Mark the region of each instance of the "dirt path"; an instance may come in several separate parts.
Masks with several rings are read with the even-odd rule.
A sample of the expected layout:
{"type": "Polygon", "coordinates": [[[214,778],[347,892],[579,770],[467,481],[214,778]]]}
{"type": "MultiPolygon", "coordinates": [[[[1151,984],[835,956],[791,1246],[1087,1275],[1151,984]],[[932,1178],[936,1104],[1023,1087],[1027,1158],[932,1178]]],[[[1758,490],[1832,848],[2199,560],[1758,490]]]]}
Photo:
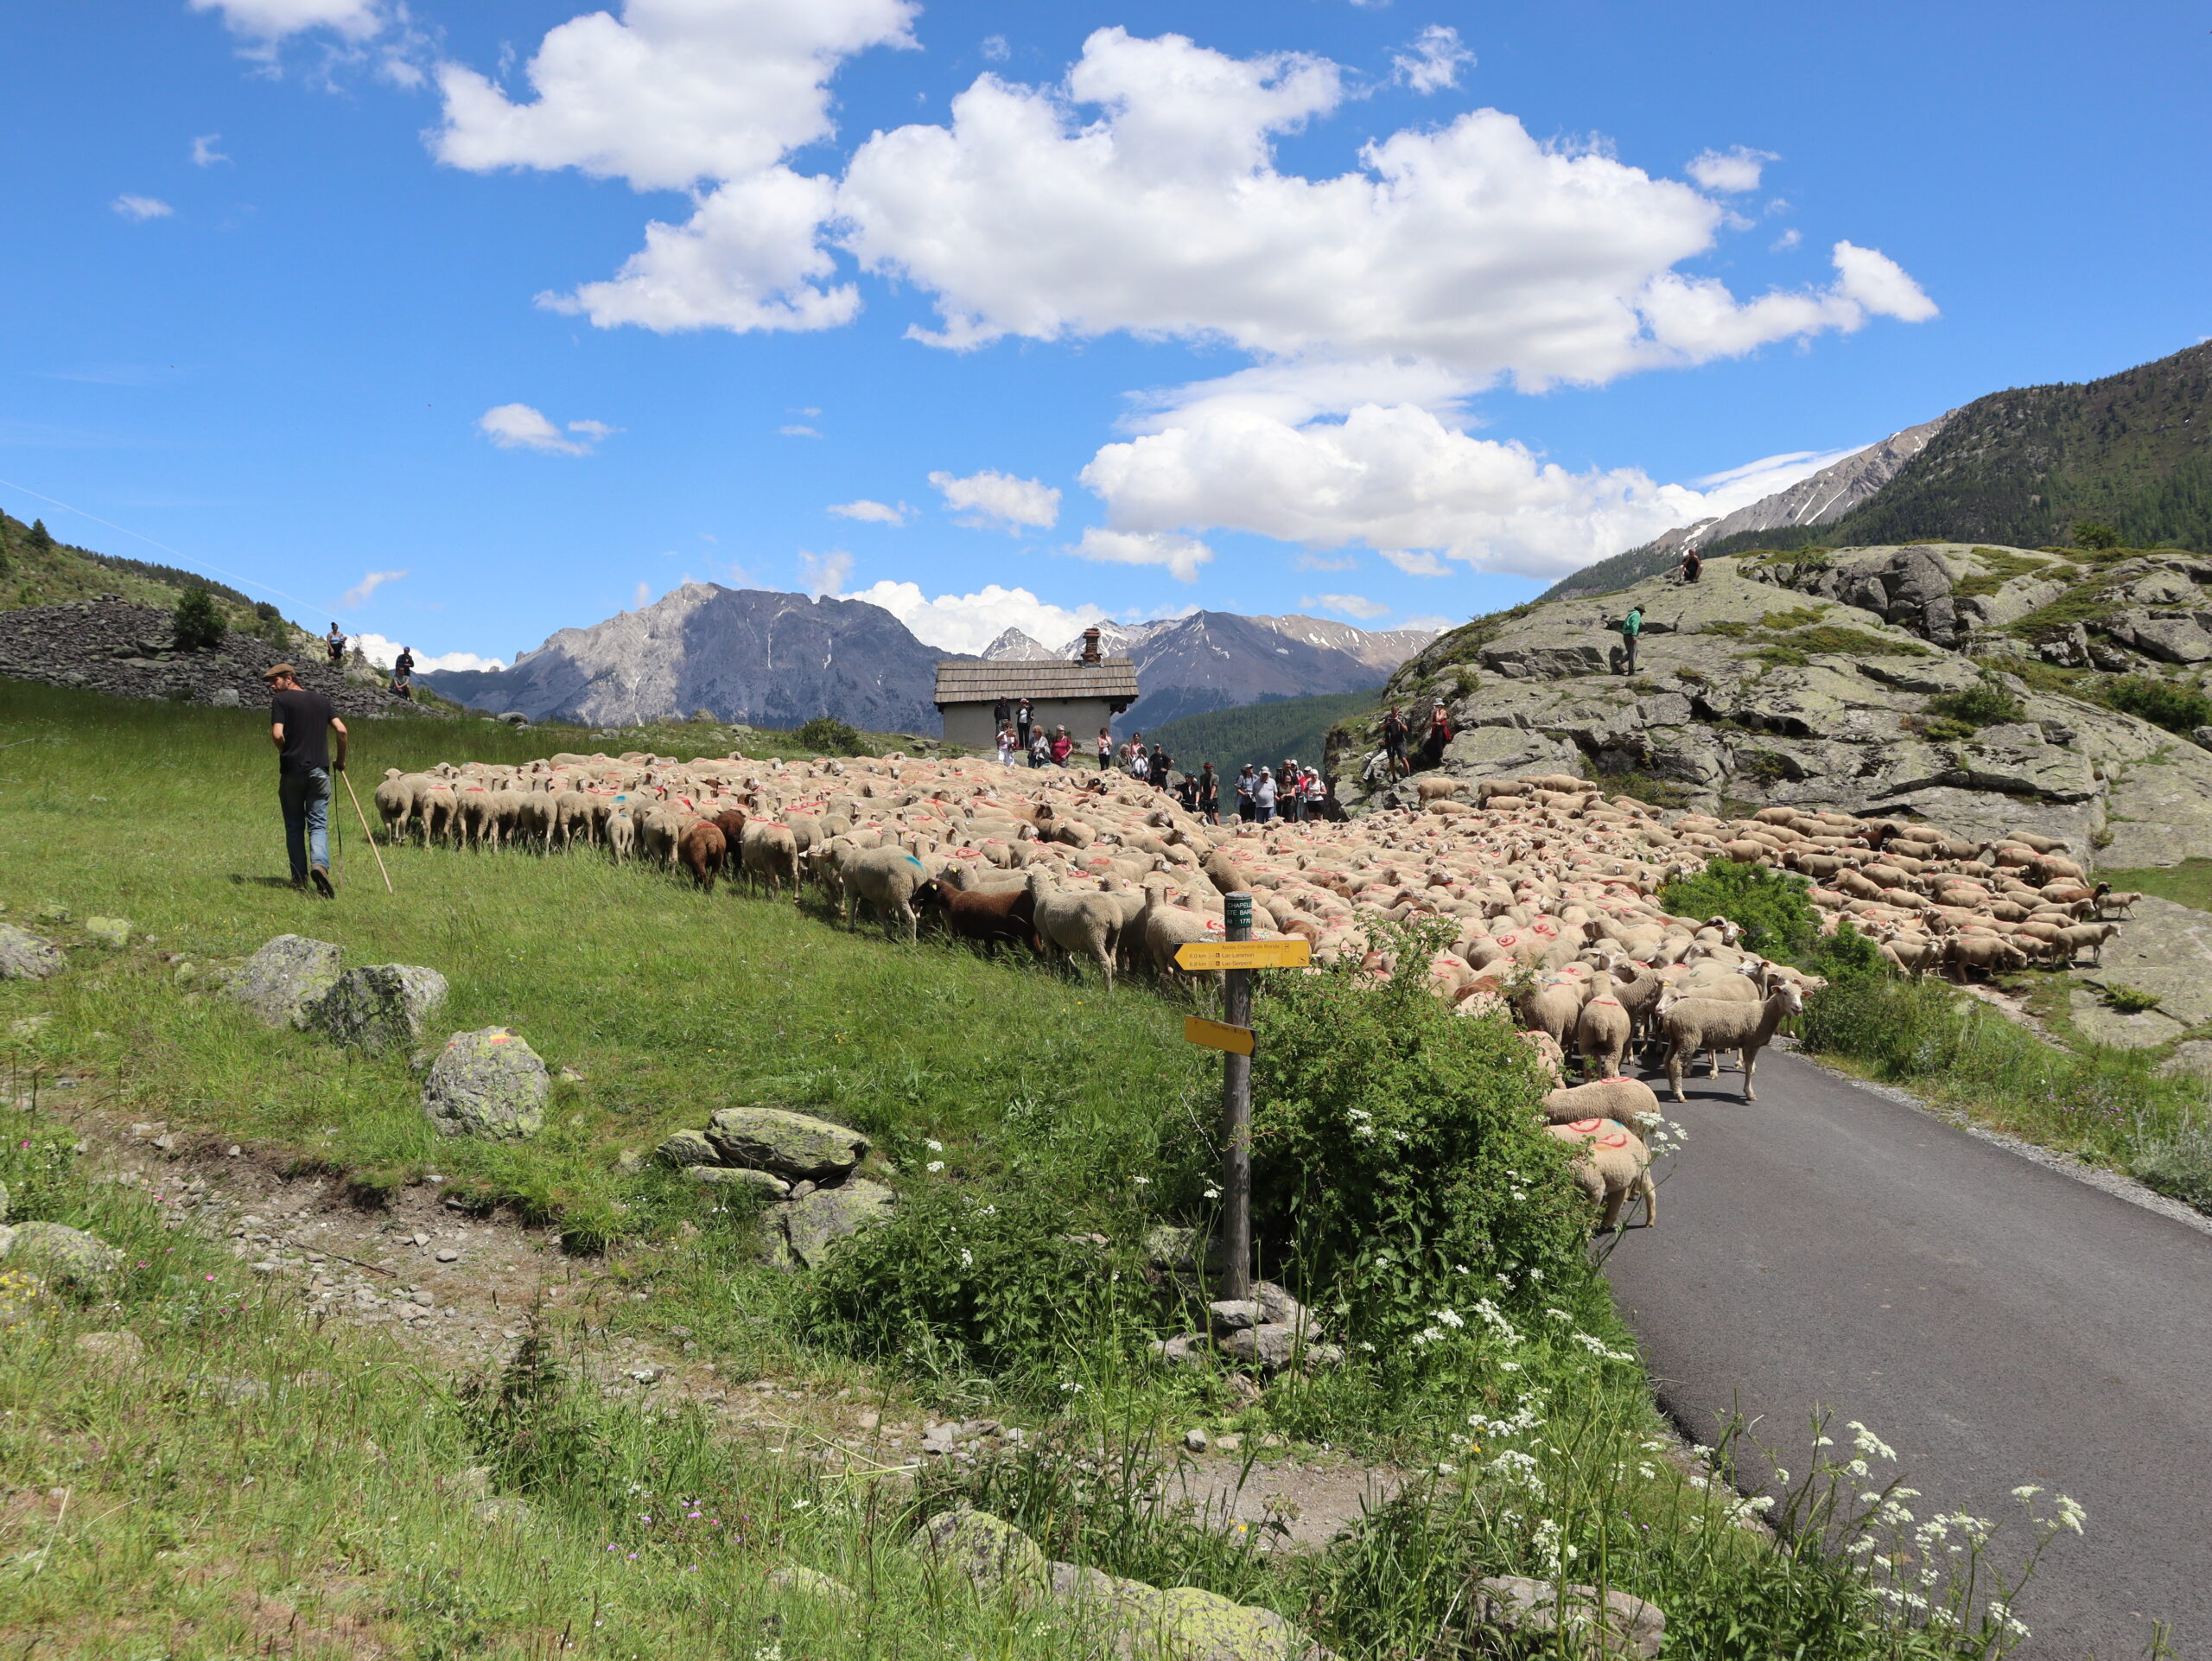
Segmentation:
{"type": "MultiPolygon", "coordinates": [[[[38,1111],[77,1131],[98,1181],[137,1187],[197,1233],[224,1240],[251,1271],[296,1292],[307,1311],[325,1319],[378,1329],[425,1365],[454,1378],[490,1373],[507,1361],[534,1317],[582,1337],[580,1371],[608,1399],[706,1408],[727,1434],[753,1441],[764,1453],[840,1470],[915,1473],[941,1460],[967,1463],[1004,1454],[1029,1433],[995,1419],[938,1420],[896,1391],[833,1386],[800,1376],[757,1377],[728,1370],[679,1338],[680,1348],[609,1331],[609,1319],[623,1301],[640,1299],[607,1260],[566,1255],[555,1231],[469,1215],[433,1181],[390,1191],[381,1206],[362,1204],[335,1178],[286,1174],[288,1161],[210,1136],[113,1112],[102,1103],[95,1079],[40,1091],[38,1111]]],[[[1269,1549],[1322,1545],[1402,1485],[1402,1470],[1276,1443],[1247,1452],[1235,1439],[1178,1459],[1167,1497],[1226,1525],[1259,1528],[1269,1549]]]]}

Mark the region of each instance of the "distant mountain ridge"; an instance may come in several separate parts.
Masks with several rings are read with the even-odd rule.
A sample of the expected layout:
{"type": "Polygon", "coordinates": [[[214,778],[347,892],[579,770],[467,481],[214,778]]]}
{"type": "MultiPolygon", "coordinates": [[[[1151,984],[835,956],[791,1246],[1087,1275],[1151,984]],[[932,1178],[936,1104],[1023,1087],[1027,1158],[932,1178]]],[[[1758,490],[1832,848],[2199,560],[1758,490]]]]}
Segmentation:
{"type": "Polygon", "coordinates": [[[1879,546],[1927,541],[2036,548],[2072,542],[2077,522],[2096,521],[2112,528],[2124,545],[2212,553],[2212,341],[2092,381],[2009,389],[1981,397],[1930,423],[1906,430],[1735,514],[1682,528],[1571,575],[1539,597],[1544,601],[1615,592],[1670,568],[1690,542],[1713,558],[1759,548],[1879,546]]]}
{"type": "MultiPolygon", "coordinates": [[[[867,602],[689,583],[652,605],[583,628],[562,629],[506,670],[425,673],[420,680],[470,707],[615,727],[707,710],[718,719],[785,729],[826,713],[869,730],[937,735],[943,728],[934,701],[936,664],[952,654],[925,645],[891,613],[867,602]]],[[[1301,615],[1256,619],[1217,611],[1170,620],[1100,627],[1103,651],[1135,659],[1143,695],[1117,724],[1124,729],[1266,699],[1346,692],[1380,685],[1398,664],[1434,637],[1424,630],[1374,632],[1301,615]]],[[[1007,629],[980,654],[994,661],[1065,661],[1081,653],[1080,637],[1053,651],[1018,628],[1007,629]]]]}
{"type": "Polygon", "coordinates": [[[1729,514],[1705,519],[1670,531],[1639,547],[1583,569],[1538,596],[1548,600],[1613,592],[1675,567],[1688,547],[1710,551],[1716,543],[1752,533],[1826,525],[1841,518],[1890,482],[1957,412],[1954,411],[1891,435],[1878,442],[1853,453],[1801,480],[1729,514]]]}

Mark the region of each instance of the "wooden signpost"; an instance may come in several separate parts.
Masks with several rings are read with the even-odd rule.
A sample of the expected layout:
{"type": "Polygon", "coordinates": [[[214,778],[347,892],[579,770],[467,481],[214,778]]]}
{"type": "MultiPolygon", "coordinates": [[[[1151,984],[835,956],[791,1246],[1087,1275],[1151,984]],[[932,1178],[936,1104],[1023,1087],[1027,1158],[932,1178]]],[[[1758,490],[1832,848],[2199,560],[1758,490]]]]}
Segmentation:
{"type": "Polygon", "coordinates": [[[1311,964],[1310,945],[1302,939],[1259,942],[1251,940],[1252,896],[1242,892],[1224,896],[1225,939],[1218,942],[1192,942],[1179,947],[1175,960],[1184,971],[1224,971],[1224,1020],[1185,1019],[1185,1041],[1224,1052],[1224,1229],[1227,1264],[1222,1284],[1223,1297],[1238,1301],[1249,1297],[1251,1256],[1250,1217],[1250,1072],[1255,1038],[1250,1024],[1251,971],[1262,968],[1304,968],[1311,964]]]}

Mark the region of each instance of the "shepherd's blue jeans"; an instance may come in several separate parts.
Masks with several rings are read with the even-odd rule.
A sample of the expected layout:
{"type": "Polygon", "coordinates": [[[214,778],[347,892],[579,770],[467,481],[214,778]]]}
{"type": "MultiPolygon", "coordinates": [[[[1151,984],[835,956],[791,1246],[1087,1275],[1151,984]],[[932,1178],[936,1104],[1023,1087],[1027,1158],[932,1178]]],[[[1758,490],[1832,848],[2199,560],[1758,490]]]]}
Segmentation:
{"type": "Polygon", "coordinates": [[[296,881],[306,881],[310,866],[328,869],[327,815],[331,792],[330,774],[321,768],[305,773],[280,773],[280,792],[292,879],[296,881]]]}

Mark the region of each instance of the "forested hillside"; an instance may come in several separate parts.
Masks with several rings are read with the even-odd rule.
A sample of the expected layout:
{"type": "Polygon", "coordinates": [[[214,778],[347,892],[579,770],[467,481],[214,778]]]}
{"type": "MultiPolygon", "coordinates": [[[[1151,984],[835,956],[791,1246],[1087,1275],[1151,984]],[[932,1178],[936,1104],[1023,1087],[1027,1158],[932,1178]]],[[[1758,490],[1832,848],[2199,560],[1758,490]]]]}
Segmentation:
{"type": "Polygon", "coordinates": [[[1326,733],[1334,723],[1373,707],[1381,693],[1370,690],[1293,699],[1277,699],[1184,717],[1144,731],[1147,742],[1165,744],[1180,770],[1195,771],[1205,760],[1213,760],[1217,772],[1232,777],[1245,761],[1274,766],[1287,759],[1318,765],[1323,760],[1326,733]]]}
{"type": "Polygon", "coordinates": [[[1842,519],[1821,527],[1755,531],[1715,542],[1706,551],[1717,555],[1770,548],[1877,546],[1926,539],[2034,547],[2078,542],[2086,525],[2109,528],[2122,546],[2212,551],[2212,344],[2205,344],[2094,382],[2015,389],[1990,395],[1963,407],[1890,484],[1842,519]]]}

